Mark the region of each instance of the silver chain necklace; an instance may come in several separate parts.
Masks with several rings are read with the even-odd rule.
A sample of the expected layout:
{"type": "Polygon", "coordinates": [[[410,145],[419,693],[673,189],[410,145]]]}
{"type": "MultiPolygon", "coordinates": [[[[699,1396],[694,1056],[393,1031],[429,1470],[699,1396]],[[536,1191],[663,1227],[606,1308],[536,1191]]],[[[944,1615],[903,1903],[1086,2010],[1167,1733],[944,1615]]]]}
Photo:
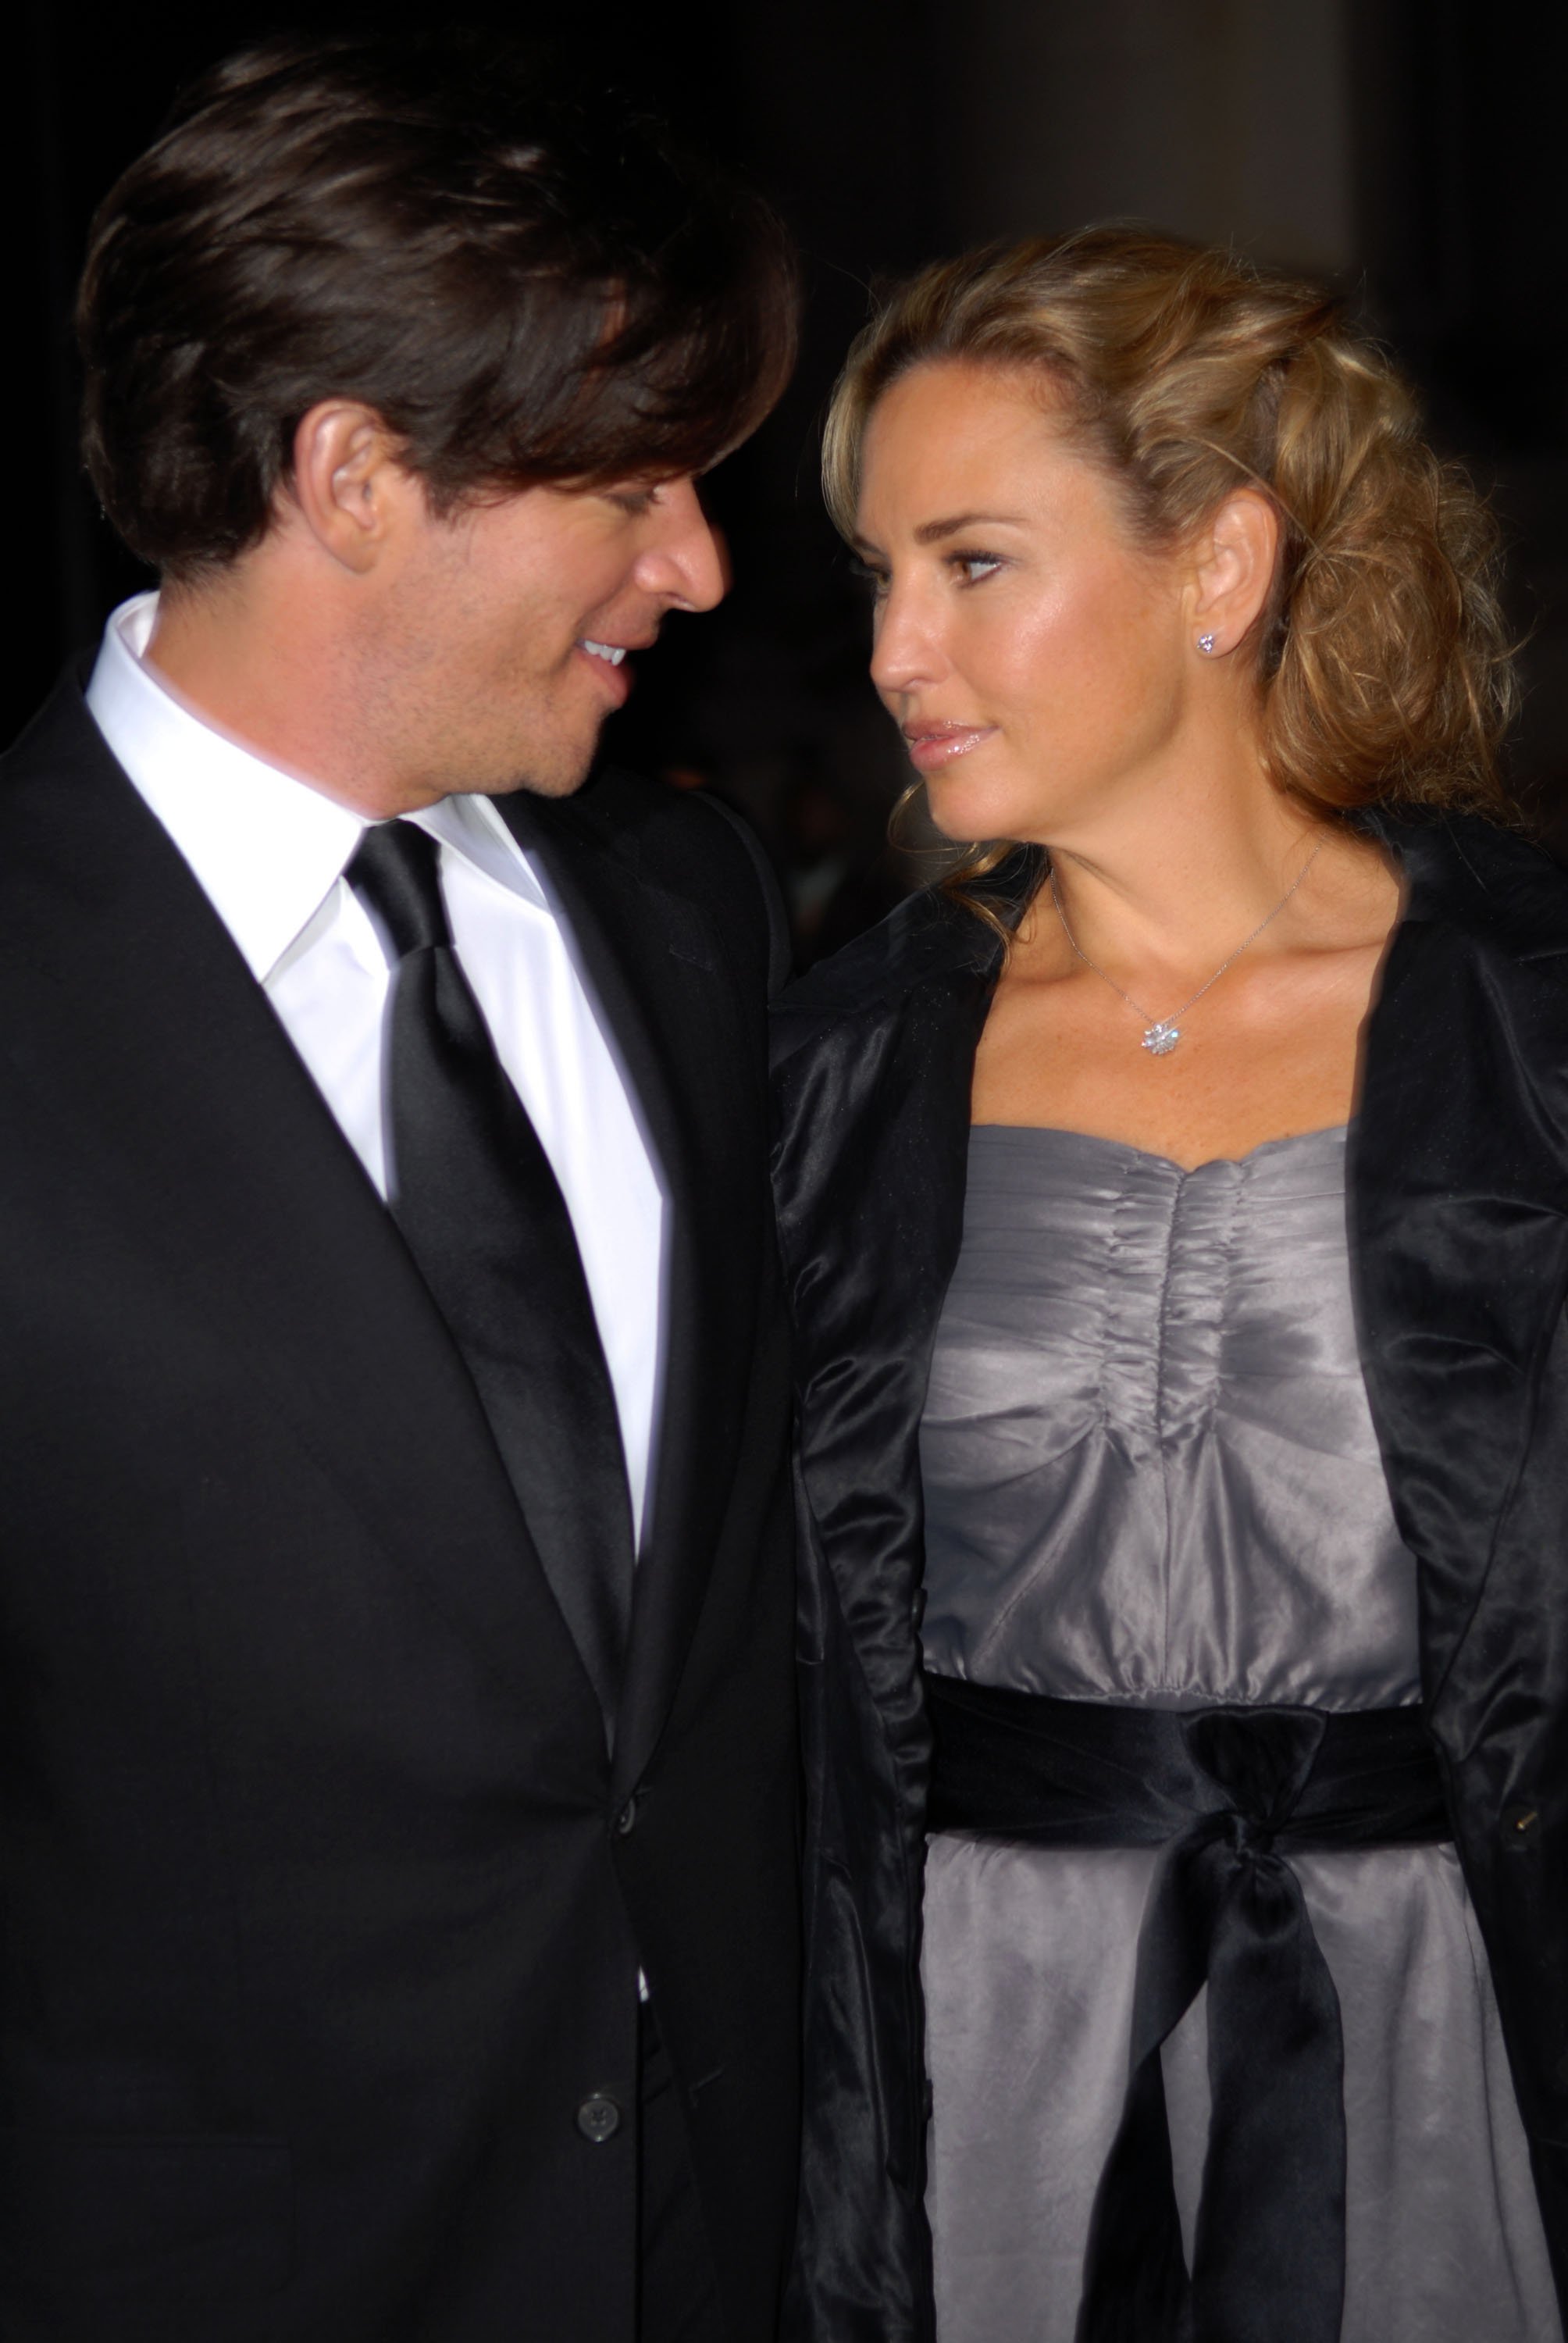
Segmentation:
{"type": "Polygon", "coordinates": [[[1070,947],[1077,959],[1111,987],[1145,1021],[1141,1046],[1158,1058],[1171,1054],[1182,1038],[1178,1020],[1187,1013],[1276,919],[1297,891],[1322,850],[1321,839],[1290,887],[1270,912],[1192,995],[1166,1019],[1154,1018],[1128,994],[1079,945],[1069,924],[1057,889],[1054,869],[1048,875],[1051,900],[1070,947]]]}

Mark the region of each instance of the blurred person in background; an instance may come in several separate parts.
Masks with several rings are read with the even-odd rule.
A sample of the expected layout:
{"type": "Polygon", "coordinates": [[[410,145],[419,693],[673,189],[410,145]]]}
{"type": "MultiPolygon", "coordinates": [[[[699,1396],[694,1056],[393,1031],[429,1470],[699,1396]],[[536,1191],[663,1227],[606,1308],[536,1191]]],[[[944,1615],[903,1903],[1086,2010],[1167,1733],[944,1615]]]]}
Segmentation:
{"type": "Polygon", "coordinates": [[[829,955],[886,914],[907,891],[892,861],[885,834],[885,820],[870,818],[829,775],[803,761],[785,788],[779,822],[777,857],[784,900],[789,913],[797,968],[803,969],[829,955]]]}
{"type": "Polygon", "coordinates": [[[807,2137],[796,2334],[948,2343],[1554,2343],[1568,2258],[1568,882],[1509,826],[1495,760],[1512,703],[1489,518],[1466,481],[1431,454],[1397,374],[1317,290],[1136,228],[1103,228],[935,266],[895,294],[856,346],[836,393],[824,454],[829,502],[872,579],[875,679],[954,857],[947,878],[799,982],[777,1011],[778,1190],[800,1353],[808,1825],[807,2137]]]}
{"type": "Polygon", "coordinates": [[[590,767],[601,725],[668,612],[710,608],[724,579],[695,483],[772,405],[791,363],[794,264],[769,212],[604,89],[580,102],[487,45],[277,40],[213,70],[102,206],[81,296],[89,468],[108,518],[162,583],[112,616],[92,672],[72,670],[0,769],[0,1669],[6,1689],[0,1762],[0,2332],[25,2343],[769,2343],[790,2235],[798,2149],[797,1771],[784,1327],[766,1174],[765,999],[788,949],[755,844],[700,799],[590,767]]]}

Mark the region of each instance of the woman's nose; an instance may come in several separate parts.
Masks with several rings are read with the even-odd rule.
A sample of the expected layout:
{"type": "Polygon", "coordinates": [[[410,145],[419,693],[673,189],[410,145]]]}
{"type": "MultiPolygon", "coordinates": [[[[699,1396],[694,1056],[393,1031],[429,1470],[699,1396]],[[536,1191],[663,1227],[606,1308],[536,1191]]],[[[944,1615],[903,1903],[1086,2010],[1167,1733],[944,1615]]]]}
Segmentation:
{"type": "Polygon", "coordinates": [[[870,674],[875,687],[886,696],[904,693],[934,680],[944,663],[930,613],[914,589],[890,584],[879,605],[875,623],[870,674]]]}

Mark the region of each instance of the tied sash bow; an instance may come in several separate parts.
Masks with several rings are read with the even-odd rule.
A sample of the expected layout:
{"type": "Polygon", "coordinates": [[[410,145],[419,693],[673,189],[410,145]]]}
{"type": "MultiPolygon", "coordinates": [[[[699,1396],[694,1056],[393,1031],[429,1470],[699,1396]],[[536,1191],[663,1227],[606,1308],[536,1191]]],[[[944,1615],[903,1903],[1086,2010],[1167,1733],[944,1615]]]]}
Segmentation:
{"type": "Polygon", "coordinates": [[[1308,1849],[1435,1843],[1451,1836],[1437,1766],[1419,1709],[1337,1714],[1287,1708],[1164,1711],[1065,1701],[928,1677],[936,1740],[930,1825],[1058,1845],[1160,1845],[1162,1854],[1139,1943],[1127,2094],[1091,2217],[1077,2343],[1338,2343],[1343,2305],[1345,2166],[1342,2035],[1338,1997],[1288,1856],[1308,1849]],[[1174,2190],[1160,2049],[1206,1983],[1212,2110],[1191,2274],[1186,2266],[1174,2190]]]}

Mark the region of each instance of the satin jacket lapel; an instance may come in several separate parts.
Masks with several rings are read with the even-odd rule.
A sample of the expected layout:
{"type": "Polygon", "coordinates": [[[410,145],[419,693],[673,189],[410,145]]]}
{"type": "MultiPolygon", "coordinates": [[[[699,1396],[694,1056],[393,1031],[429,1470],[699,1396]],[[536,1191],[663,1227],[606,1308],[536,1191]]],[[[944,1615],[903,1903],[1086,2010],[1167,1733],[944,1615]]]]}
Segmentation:
{"type": "MultiPolygon", "coordinates": [[[[835,1580],[835,1603],[853,1642],[856,1663],[890,1733],[918,1767],[928,1745],[910,1617],[920,1615],[922,1531],[918,1438],[938,1322],[962,1236],[973,1062],[1000,956],[999,945],[971,915],[917,896],[881,927],[794,985],[774,1010],[774,1075],[778,1127],[774,1162],[781,1246],[798,1322],[797,1368],[808,1537],[835,1580]]],[[[809,1657],[820,1658],[828,1627],[813,1617],[814,1572],[808,1566],[801,1638],[809,1657]]]]}
{"type": "MultiPolygon", "coordinates": [[[[495,801],[511,829],[538,862],[570,925],[575,943],[634,1095],[668,1198],[664,1351],[648,1526],[636,1575],[628,1664],[615,1738],[614,1781],[629,1790],[644,1768],[668,1715],[692,1635],[729,1492],[744,1397],[742,1367],[751,1350],[755,1246],[761,1234],[704,1209],[704,1197],[745,1193],[737,1165],[737,1102],[722,1093],[722,1071],[740,1048],[738,1013],[718,950],[699,905],[640,874],[633,838],[608,841],[572,804],[508,798],[495,801]]],[[[755,1149],[761,1155],[761,1101],[755,1149]]]]}
{"type": "Polygon", "coordinates": [[[1368,1388],[1401,1534],[1419,1558],[1426,1697],[1435,1698],[1481,1593],[1497,1525],[1523,1453],[1537,1373],[1568,1290],[1568,960],[1547,932],[1533,946],[1516,868],[1508,891],[1488,886],[1485,832],[1393,823],[1380,825],[1404,864],[1409,896],[1368,1025],[1361,1102],[1350,1151],[1352,1252],[1368,1388]]]}
{"type": "Polygon", "coordinates": [[[37,778],[7,793],[11,836],[28,789],[37,808],[25,859],[29,877],[2,944],[21,955],[16,999],[28,996],[31,963],[49,968],[43,1015],[59,1017],[58,1056],[41,1066],[41,1088],[70,1065],[69,1113],[80,1099],[83,1132],[103,1129],[102,1179],[146,1248],[163,1254],[159,1282],[246,1361],[262,1400],[287,1420],[317,1464],[340,1484],[397,1566],[418,1576],[432,1604],[469,1635],[522,1697],[554,1715],[572,1686],[591,1748],[603,1748],[597,1702],[544,1577],[467,1373],[390,1220],[276,1017],[181,859],[110,757],[78,701],[37,741],[37,778]]]}

